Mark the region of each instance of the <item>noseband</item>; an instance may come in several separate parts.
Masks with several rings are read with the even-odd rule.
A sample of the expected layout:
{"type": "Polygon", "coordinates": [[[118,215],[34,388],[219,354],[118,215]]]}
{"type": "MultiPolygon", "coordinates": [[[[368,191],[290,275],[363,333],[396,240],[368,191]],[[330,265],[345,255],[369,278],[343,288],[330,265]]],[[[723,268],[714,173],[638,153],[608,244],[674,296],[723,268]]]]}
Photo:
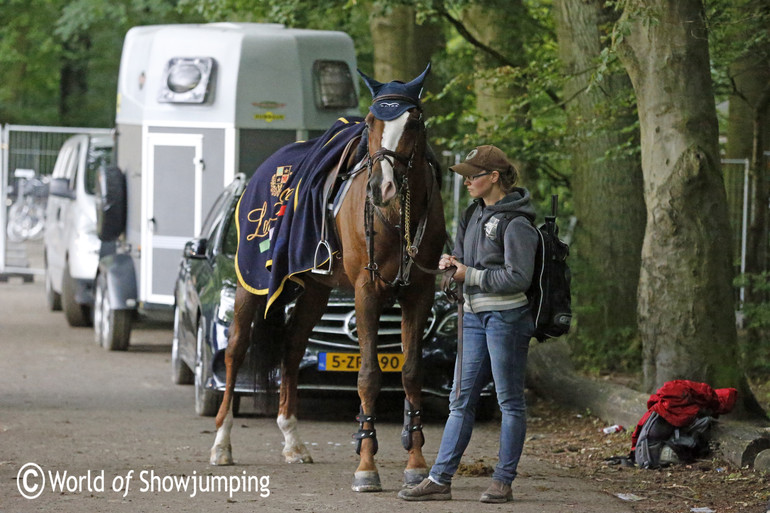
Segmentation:
{"type": "Polygon", "coordinates": [[[373,154],[369,156],[369,163],[370,167],[380,161],[387,161],[395,170],[395,165],[393,160],[395,160],[406,166],[408,172],[411,167],[411,163],[413,158],[415,149],[414,149],[409,157],[383,147],[382,147],[373,154]]]}

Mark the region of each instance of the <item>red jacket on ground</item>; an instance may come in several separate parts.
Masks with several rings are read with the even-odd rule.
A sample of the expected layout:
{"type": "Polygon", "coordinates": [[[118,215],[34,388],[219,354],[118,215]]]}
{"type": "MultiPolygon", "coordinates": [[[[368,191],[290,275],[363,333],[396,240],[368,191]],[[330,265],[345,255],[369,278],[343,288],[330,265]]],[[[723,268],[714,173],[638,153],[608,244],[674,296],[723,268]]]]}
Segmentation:
{"type": "Polygon", "coordinates": [[[634,450],[643,425],[652,412],[656,412],[673,426],[680,427],[685,427],[689,425],[699,416],[716,416],[730,412],[734,406],[737,398],[737,390],[733,388],[712,389],[708,384],[685,380],[675,380],[664,383],[655,394],[651,395],[647,402],[648,410],[638,423],[632,435],[632,450],[634,450]]]}

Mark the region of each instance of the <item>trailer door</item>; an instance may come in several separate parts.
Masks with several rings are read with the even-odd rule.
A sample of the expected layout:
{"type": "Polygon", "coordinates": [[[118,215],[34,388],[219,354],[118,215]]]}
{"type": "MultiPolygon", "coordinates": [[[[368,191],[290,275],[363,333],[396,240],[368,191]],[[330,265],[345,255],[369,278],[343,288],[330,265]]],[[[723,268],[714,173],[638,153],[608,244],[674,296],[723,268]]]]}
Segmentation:
{"type": "Polygon", "coordinates": [[[200,233],[202,218],[202,175],[204,168],[202,153],[203,136],[199,134],[170,134],[148,133],[144,168],[146,172],[143,178],[142,233],[140,272],[140,300],[152,303],[173,305],[173,292],[175,279],[185,243],[200,233]]]}

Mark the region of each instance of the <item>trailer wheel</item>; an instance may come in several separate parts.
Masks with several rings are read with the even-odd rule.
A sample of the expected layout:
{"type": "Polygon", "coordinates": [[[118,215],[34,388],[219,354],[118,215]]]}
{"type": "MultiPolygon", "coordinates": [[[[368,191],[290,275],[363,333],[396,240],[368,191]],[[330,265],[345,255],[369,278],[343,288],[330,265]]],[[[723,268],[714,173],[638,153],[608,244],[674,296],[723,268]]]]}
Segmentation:
{"type": "Polygon", "coordinates": [[[94,319],[96,341],[104,348],[111,351],[125,351],[129,347],[132,310],[114,310],[111,306],[106,278],[100,274],[97,279],[97,289],[94,319]]]}

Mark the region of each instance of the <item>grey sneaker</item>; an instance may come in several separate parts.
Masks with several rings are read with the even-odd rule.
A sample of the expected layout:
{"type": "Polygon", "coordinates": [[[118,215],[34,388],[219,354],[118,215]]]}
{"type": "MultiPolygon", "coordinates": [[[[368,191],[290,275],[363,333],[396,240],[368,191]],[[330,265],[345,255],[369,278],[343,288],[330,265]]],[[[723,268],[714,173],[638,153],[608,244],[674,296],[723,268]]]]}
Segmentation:
{"type": "Polygon", "coordinates": [[[483,503],[503,503],[512,501],[512,493],[511,486],[503,483],[501,481],[493,480],[487,491],[483,492],[479,500],[483,503]]]}
{"type": "Polygon", "coordinates": [[[427,478],[413,488],[405,488],[398,492],[398,497],[404,500],[411,501],[447,500],[451,500],[451,485],[445,485],[437,484],[427,478]]]}

